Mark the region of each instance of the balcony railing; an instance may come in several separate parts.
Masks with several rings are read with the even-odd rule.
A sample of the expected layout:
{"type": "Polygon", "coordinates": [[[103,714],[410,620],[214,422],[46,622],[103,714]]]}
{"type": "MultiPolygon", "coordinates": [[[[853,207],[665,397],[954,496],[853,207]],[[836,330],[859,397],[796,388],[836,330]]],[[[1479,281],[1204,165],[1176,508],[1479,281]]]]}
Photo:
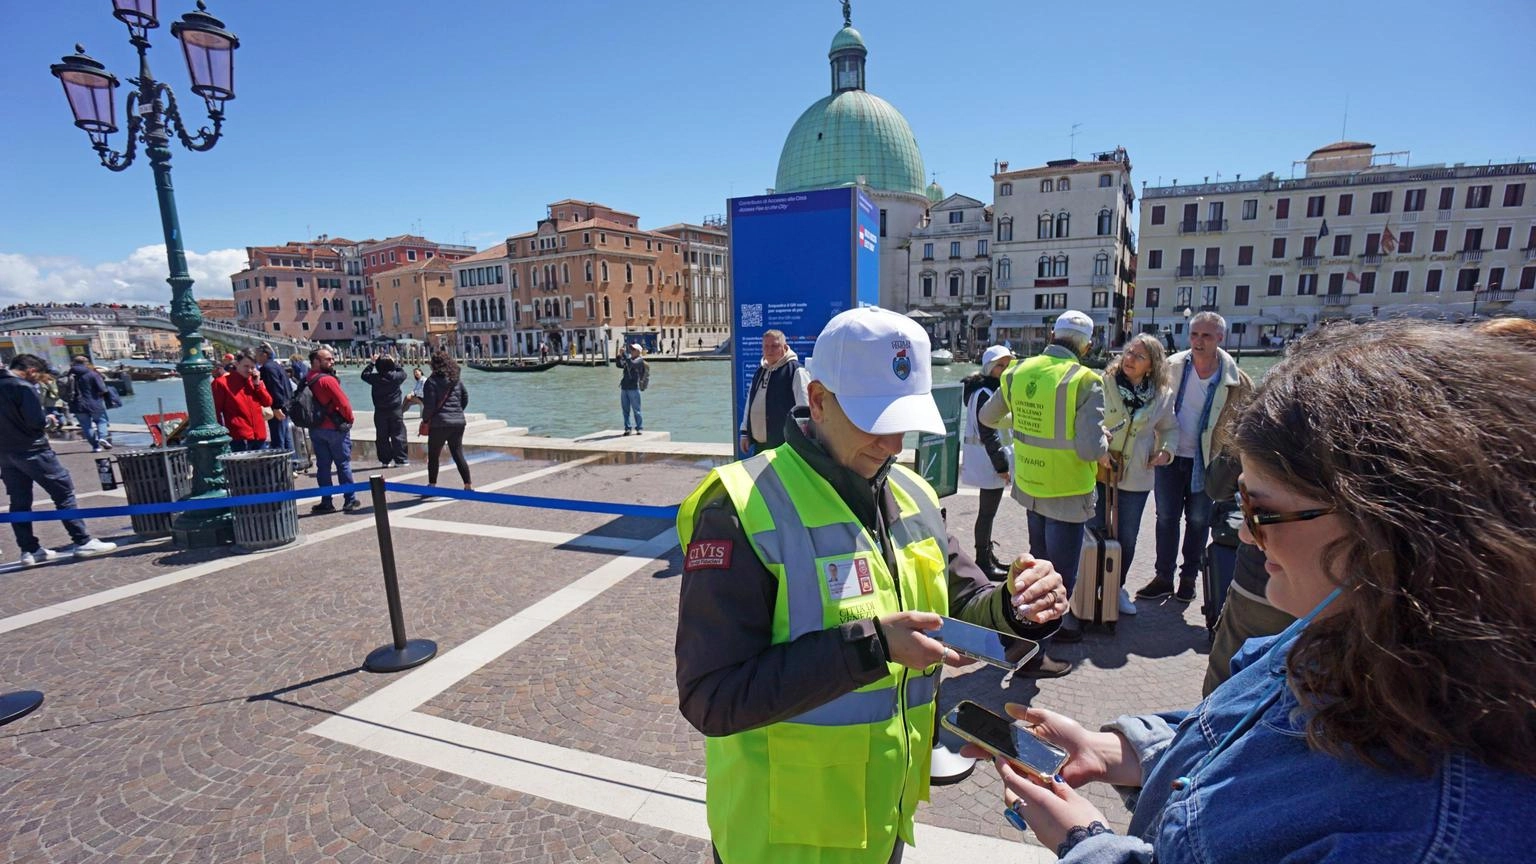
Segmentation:
{"type": "Polygon", "coordinates": [[[1196,265],[1179,265],[1176,269],[1176,277],[1185,278],[1196,276],[1200,272],[1200,268],[1196,265]]]}
{"type": "Polygon", "coordinates": [[[1198,310],[1204,312],[1219,312],[1219,304],[1211,303],[1199,305],[1198,310]]]}
{"type": "Polygon", "coordinates": [[[1331,307],[1339,307],[1351,305],[1353,298],[1357,295],[1340,293],[1326,293],[1321,296],[1323,305],[1331,307]]]}
{"type": "Polygon", "coordinates": [[[1536,247],[1528,247],[1522,249],[1523,257],[1524,260],[1529,261],[1536,260],[1536,247]]]}
{"type": "Polygon", "coordinates": [[[1407,211],[1399,215],[1399,221],[1405,223],[1418,223],[1420,216],[1419,211],[1407,211]]]}
{"type": "Polygon", "coordinates": [[[1452,220],[1453,211],[1450,209],[1436,209],[1436,221],[1441,222],[1448,222],[1452,220]]]}
{"type": "Polygon", "coordinates": [[[457,323],[457,318],[449,316],[430,316],[428,322],[430,326],[455,326],[457,323]]]}
{"type": "Polygon", "coordinates": [[[1185,220],[1178,223],[1178,232],[1181,234],[1189,234],[1198,233],[1200,224],[1198,220],[1185,220]]]}
{"type": "Polygon", "coordinates": [[[1203,230],[1208,233],[1223,232],[1227,230],[1229,220],[1223,219],[1206,220],[1203,224],[1203,230]]]}
{"type": "Polygon", "coordinates": [[[1379,266],[1385,257],[1382,253],[1363,253],[1361,257],[1364,266],[1379,266]]]}
{"type": "Polygon", "coordinates": [[[1314,269],[1318,267],[1322,256],[1314,255],[1304,255],[1299,258],[1301,267],[1314,269]]]}
{"type": "Polygon", "coordinates": [[[1225,265],[1213,264],[1201,265],[1199,275],[1207,277],[1219,277],[1224,275],[1225,265]]]}
{"type": "Polygon", "coordinates": [[[1487,289],[1476,292],[1476,296],[1479,302],[1486,303],[1505,303],[1514,301],[1517,297],[1516,291],[1503,289],[1487,289]]]}
{"type": "Polygon", "coordinates": [[[1483,250],[1479,249],[1465,249],[1457,252],[1457,259],[1466,262],[1480,262],[1483,257],[1483,250]]]}
{"type": "Polygon", "coordinates": [[[1113,278],[1111,274],[1093,274],[1091,277],[1091,285],[1094,287],[1101,287],[1109,285],[1113,278]]]}

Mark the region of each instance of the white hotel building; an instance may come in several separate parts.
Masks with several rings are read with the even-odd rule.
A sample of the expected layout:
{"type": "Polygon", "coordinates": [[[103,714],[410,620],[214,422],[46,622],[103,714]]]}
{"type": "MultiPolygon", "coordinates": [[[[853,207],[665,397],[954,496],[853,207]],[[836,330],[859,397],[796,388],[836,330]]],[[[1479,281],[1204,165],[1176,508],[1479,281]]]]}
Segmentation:
{"type": "Polygon", "coordinates": [[[1536,189],[1536,163],[1401,166],[1370,144],[1340,141],[1309,154],[1304,177],[1283,180],[1270,173],[1255,180],[1143,188],[1138,275],[1137,330],[1185,332],[1185,311],[1219,311],[1232,326],[1227,345],[1254,345],[1271,336],[1290,338],[1329,318],[1416,317],[1458,319],[1484,315],[1536,313],[1536,189]]]}

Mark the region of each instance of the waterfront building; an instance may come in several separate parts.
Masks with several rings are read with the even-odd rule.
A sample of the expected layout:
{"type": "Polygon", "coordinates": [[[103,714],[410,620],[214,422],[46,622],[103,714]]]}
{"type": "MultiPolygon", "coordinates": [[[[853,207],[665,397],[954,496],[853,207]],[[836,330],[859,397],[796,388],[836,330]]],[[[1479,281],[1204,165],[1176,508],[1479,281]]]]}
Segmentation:
{"type": "Polygon", "coordinates": [[[536,355],[545,344],[554,354],[600,353],[611,357],[619,344],[639,343],[650,353],[680,345],[684,330],[684,299],[681,240],[639,227],[639,217],[595,202],[565,199],[548,205],[546,215],[532,231],[507,237],[507,275],[512,296],[509,318],[513,355],[536,355]]]}
{"type": "Polygon", "coordinates": [[[196,302],[203,319],[208,320],[223,321],[234,324],[239,322],[234,299],[197,299],[196,302]]]}
{"type": "Polygon", "coordinates": [[[412,340],[421,342],[427,352],[457,345],[454,287],[450,260],[435,255],[372,275],[378,332],[376,337],[412,345],[412,340]]]}
{"type": "Polygon", "coordinates": [[[509,244],[505,241],[475,254],[451,263],[451,267],[461,355],[468,358],[509,356],[512,352],[511,321],[520,311],[520,305],[512,290],[509,244]]]}
{"type": "Polygon", "coordinates": [[[291,337],[346,344],[353,338],[344,284],[343,257],[334,246],[353,245],[350,240],[332,240],[322,235],[314,241],[290,242],[280,246],[247,247],[247,267],[231,276],[238,324],[248,328],[291,337]]]}
{"type": "Polygon", "coordinates": [[[377,338],[387,335],[383,324],[384,308],[379,305],[373,280],[376,275],[409,264],[439,258],[449,261],[461,259],[475,253],[475,247],[440,243],[415,234],[401,234],[378,240],[364,240],[357,244],[356,255],[361,270],[363,298],[371,313],[368,325],[368,337],[377,338]]]}
{"type": "Polygon", "coordinates": [[[1326,320],[1403,316],[1461,319],[1484,314],[1536,314],[1536,195],[1530,187],[1536,178],[1536,163],[1407,165],[1407,153],[1376,153],[1373,144],[1343,141],[1314,150],[1305,160],[1302,178],[1281,179],[1271,172],[1253,180],[1161,186],[1142,190],[1140,284],[1143,300],[1136,319],[1142,329],[1185,333],[1183,311],[1209,309],[1225,315],[1232,329],[1228,345],[1255,344],[1293,337],[1326,320]]]}
{"type": "Polygon", "coordinates": [[[731,322],[729,241],[724,216],[716,215],[704,218],[702,225],[683,223],[657,229],[658,233],[681,240],[684,295],[683,351],[713,350],[726,341],[730,334],[731,322]]]}
{"type": "Polygon", "coordinates": [[[126,358],[134,351],[128,328],[124,327],[98,327],[91,331],[92,356],[99,360],[113,360],[126,358]]]}
{"type": "Polygon", "coordinates": [[[992,231],[992,210],[984,202],[958,193],[945,197],[936,182],[929,186],[933,195],[941,198],[912,232],[906,249],[910,262],[907,268],[910,275],[904,304],[895,308],[909,313],[929,331],[936,347],[948,347],[963,355],[977,353],[989,338],[992,277],[990,250],[992,231]]]}
{"type": "Polygon", "coordinates": [[[868,193],[879,210],[879,296],[882,307],[901,309],[908,292],[907,250],[901,247],[931,205],[924,186],[924,163],[912,130],[903,115],[890,103],[866,90],[866,60],[869,52],[860,33],[854,29],[845,4],[843,28],[836,33],[828,53],[831,69],[831,93],[806,109],[791,128],[780,155],[773,194],[858,185],[868,193]]]}
{"type": "Polygon", "coordinates": [[[1123,147],[1082,160],[1065,159],[1014,171],[1001,161],[993,175],[993,240],[990,257],[997,290],[993,299],[992,340],[998,342],[1010,341],[1016,349],[1032,350],[1044,342],[1056,317],[1069,308],[1085,312],[1095,321],[1095,342],[1114,347],[1128,335],[1136,268],[1136,238],[1130,226],[1135,199],[1129,155],[1123,147]]]}

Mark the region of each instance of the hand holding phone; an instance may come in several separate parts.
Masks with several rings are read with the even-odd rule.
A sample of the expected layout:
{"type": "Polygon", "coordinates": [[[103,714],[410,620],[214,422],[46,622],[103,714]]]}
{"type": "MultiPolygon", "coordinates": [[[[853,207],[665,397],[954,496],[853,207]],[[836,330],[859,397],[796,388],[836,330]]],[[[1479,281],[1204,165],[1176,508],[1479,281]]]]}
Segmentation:
{"type": "Polygon", "coordinates": [[[929,635],[965,657],[984,662],[1010,672],[1029,660],[1038,652],[1040,646],[1037,642],[951,618],[942,617],[938,629],[930,629],[929,635]],[[1013,661],[1008,658],[1010,651],[1019,659],[1013,661]]]}
{"type": "Polygon", "coordinates": [[[1004,759],[1017,770],[1048,782],[1062,771],[1069,757],[1068,751],[1037,735],[1032,729],[1021,722],[1011,721],[972,701],[962,700],[942,718],[943,726],[965,740],[980,747],[989,753],[1004,759]]]}

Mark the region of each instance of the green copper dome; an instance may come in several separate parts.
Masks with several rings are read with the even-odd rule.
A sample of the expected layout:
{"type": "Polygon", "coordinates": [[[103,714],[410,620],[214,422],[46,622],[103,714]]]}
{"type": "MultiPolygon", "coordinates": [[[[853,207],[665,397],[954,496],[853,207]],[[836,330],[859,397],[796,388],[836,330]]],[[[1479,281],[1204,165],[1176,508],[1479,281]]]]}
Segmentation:
{"type": "Polygon", "coordinates": [[[926,196],[931,203],[936,204],[942,201],[945,196],[943,188],[935,180],[930,183],[926,189],[926,196]]]}
{"type": "Polygon", "coordinates": [[[861,50],[867,50],[861,35],[858,31],[850,26],[846,26],[836,34],[829,50],[830,55],[845,49],[854,48],[861,50]]]}

